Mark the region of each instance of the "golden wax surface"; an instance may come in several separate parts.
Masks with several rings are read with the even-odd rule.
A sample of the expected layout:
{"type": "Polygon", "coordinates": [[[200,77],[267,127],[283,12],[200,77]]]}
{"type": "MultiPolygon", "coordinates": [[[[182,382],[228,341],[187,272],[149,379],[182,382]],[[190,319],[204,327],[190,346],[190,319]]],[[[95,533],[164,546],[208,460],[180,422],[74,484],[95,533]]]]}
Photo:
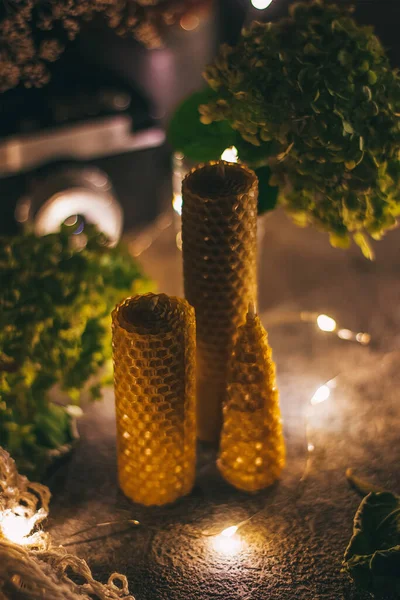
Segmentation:
{"type": "Polygon", "coordinates": [[[285,463],[285,445],[283,436],[275,369],[267,335],[257,315],[248,315],[246,324],[239,329],[237,341],[233,352],[228,375],[227,397],[223,412],[223,426],[218,463],[218,468],[226,480],[239,489],[255,492],[272,484],[280,475],[285,463]]]}
{"type": "Polygon", "coordinates": [[[183,201],[182,212],[182,243],[185,297],[195,307],[197,327],[197,397],[198,435],[201,440],[218,443],[222,424],[222,405],[225,399],[227,368],[237,328],[245,322],[248,303],[254,299],[256,294],[257,272],[256,258],[257,242],[256,238],[258,181],[254,173],[243,165],[220,161],[201,165],[191,171],[183,181],[182,192],[183,201]]]}
{"type": "Polygon", "coordinates": [[[192,489],[195,473],[196,420],[195,415],[195,322],[194,309],[184,300],[162,294],[148,294],[127,299],[115,308],[112,315],[114,377],[117,429],[117,446],[119,481],[122,491],[134,501],[147,505],[159,505],[172,502],[192,489]]]}

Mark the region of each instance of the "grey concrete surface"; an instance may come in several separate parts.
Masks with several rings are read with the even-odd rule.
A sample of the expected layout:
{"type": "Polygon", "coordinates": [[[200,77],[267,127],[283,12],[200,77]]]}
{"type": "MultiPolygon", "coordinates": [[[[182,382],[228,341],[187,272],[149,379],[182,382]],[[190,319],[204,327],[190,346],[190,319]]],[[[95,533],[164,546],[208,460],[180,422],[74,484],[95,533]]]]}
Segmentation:
{"type": "MultiPolygon", "coordinates": [[[[399,310],[400,280],[399,230],[389,234],[386,239],[375,245],[377,256],[375,263],[366,262],[355,247],[346,253],[329,247],[327,237],[314,231],[296,229],[279,211],[267,218],[260,256],[260,312],[268,329],[277,367],[288,454],[287,465],[281,481],[271,489],[252,496],[234,490],[221,479],[215,467],[213,451],[200,447],[198,474],[194,491],[176,504],[162,508],[145,508],[131,503],[119,492],[116,479],[113,390],[105,390],[103,401],[90,406],[80,424],[81,441],[70,461],[53,475],[50,526],[54,541],[65,544],[89,562],[96,576],[105,579],[113,569],[127,574],[135,600],[363,600],[368,597],[359,592],[341,571],[341,560],[352,530],[352,519],[361,498],[349,487],[344,474],[347,468],[381,486],[399,492],[400,412],[398,392],[400,381],[399,310]],[[371,332],[370,346],[340,340],[334,333],[322,333],[315,325],[298,322],[277,323],[284,314],[305,310],[333,315],[339,327],[371,332]],[[217,532],[252,516],[240,530],[242,548],[232,555],[214,549],[214,537],[203,536],[204,531],[217,532]],[[97,529],[70,539],[71,533],[102,522],[139,519],[141,526],[114,525],[111,529],[97,529]],[[327,401],[311,407],[310,401],[317,388],[335,376],[335,385],[327,401]],[[314,452],[307,453],[307,444],[313,444],[314,452]]],[[[175,230],[169,226],[139,258],[144,266],[158,281],[160,290],[170,293],[181,293],[180,255],[175,245],[175,230]]]]}

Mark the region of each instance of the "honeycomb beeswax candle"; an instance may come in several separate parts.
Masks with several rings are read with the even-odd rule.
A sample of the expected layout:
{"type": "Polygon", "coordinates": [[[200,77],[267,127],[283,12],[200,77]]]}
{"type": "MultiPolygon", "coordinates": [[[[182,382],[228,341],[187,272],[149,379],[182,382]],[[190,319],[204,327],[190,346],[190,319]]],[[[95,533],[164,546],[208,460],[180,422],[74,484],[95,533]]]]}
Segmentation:
{"type": "Polygon", "coordinates": [[[183,181],[182,192],[183,199],[182,216],[182,242],[185,296],[195,309],[197,328],[197,399],[198,435],[200,439],[211,442],[218,442],[222,421],[222,406],[226,389],[226,371],[234,337],[238,327],[245,322],[248,303],[256,296],[256,242],[258,182],[254,173],[243,165],[219,161],[201,165],[191,171],[183,181]]]}
{"type": "Polygon", "coordinates": [[[278,478],[285,463],[285,447],[282,430],[278,391],[276,385],[275,365],[272,359],[272,352],[268,342],[268,338],[259,318],[250,307],[245,325],[239,328],[238,335],[229,367],[227,396],[223,411],[223,425],[218,463],[218,468],[226,480],[237,488],[247,491],[257,491],[270,485],[278,478]]]}
{"type": "Polygon", "coordinates": [[[117,445],[119,480],[122,491],[134,501],[147,505],[159,505],[171,502],[190,491],[194,483],[196,430],[195,409],[195,323],[194,310],[186,300],[165,295],[148,294],[125,299],[112,313],[114,377],[117,429],[117,445]]]}

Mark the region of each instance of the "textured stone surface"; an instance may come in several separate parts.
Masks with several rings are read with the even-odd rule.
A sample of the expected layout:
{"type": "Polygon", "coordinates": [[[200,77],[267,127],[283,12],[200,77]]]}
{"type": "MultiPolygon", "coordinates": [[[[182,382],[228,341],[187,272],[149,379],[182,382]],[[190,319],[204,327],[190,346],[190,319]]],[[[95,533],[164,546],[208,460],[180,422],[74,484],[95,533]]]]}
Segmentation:
{"type": "MultiPolygon", "coordinates": [[[[400,492],[399,392],[400,382],[400,274],[399,231],[394,231],[376,246],[377,262],[368,263],[355,248],[347,252],[331,249],[325,236],[314,231],[295,229],[279,211],[267,220],[259,274],[261,286],[260,308],[264,325],[286,312],[305,310],[323,312],[334,316],[340,327],[371,332],[372,340],[368,347],[338,339],[334,334],[324,333],[309,323],[278,324],[267,328],[276,363],[288,459],[281,481],[269,489],[252,496],[232,489],[218,474],[211,452],[201,449],[195,487],[190,495],[171,506],[150,509],[132,503],[118,490],[115,445],[115,422],[112,392],[107,390],[104,401],[91,406],[80,424],[81,441],[70,461],[53,475],[49,527],[56,542],[63,543],[89,561],[96,575],[104,579],[114,569],[126,574],[137,600],[367,600],[340,571],[342,557],[352,531],[352,520],[361,498],[348,485],[344,471],[351,466],[357,474],[391,490],[400,492]],[[260,512],[242,528],[243,548],[235,556],[215,551],[212,538],[200,534],[205,531],[218,531],[260,512]],[[114,525],[123,533],[108,535],[111,528],[100,528],[69,539],[67,535],[97,523],[137,518],[142,526],[114,525]],[[329,399],[310,408],[310,400],[318,387],[340,373],[329,399]],[[316,447],[307,457],[306,418],[308,414],[308,441],[316,447]]],[[[142,258],[143,264],[159,281],[162,291],[181,294],[180,259],[175,246],[175,232],[167,230],[142,258]]]]}
{"type": "Polygon", "coordinates": [[[194,482],[195,470],[196,425],[195,412],[195,324],[194,309],[184,300],[162,294],[147,294],[124,300],[113,312],[113,349],[119,481],[124,493],[133,500],[148,505],[169,503],[191,491],[194,482]]]}
{"type": "Polygon", "coordinates": [[[227,366],[237,328],[244,323],[249,302],[255,302],[257,270],[256,255],[257,208],[258,182],[253,172],[242,165],[220,162],[203,165],[191,171],[183,181],[182,233],[183,263],[185,296],[196,312],[197,340],[197,388],[198,434],[201,440],[218,443],[222,422],[222,405],[225,397],[227,366]]]}

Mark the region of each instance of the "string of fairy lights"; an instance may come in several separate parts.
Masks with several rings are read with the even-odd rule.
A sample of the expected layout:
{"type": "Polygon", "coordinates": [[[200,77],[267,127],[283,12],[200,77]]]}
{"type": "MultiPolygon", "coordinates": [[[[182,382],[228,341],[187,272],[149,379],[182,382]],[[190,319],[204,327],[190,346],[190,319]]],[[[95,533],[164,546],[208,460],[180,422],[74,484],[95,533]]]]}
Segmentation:
{"type": "MultiPolygon", "coordinates": [[[[8,509],[0,512],[0,534],[10,542],[23,546],[41,545],[44,540],[44,532],[36,526],[41,523],[48,513],[44,507],[28,515],[17,506],[16,509],[8,509]]],[[[370,334],[363,332],[355,332],[351,330],[340,328],[334,318],[325,314],[301,311],[303,312],[282,313],[275,318],[272,324],[293,323],[310,323],[315,325],[320,332],[335,334],[341,339],[367,346],[371,340],[370,334]]],[[[267,507],[264,507],[237,523],[220,530],[216,528],[197,532],[196,536],[210,539],[210,548],[219,555],[230,556],[240,553],[245,546],[245,542],[240,533],[242,528],[265,511],[267,507]]],[[[318,405],[328,400],[337,385],[340,373],[320,385],[312,395],[306,407],[305,416],[306,462],[299,483],[304,483],[310,473],[315,447],[312,425],[314,409],[318,405]]],[[[67,538],[71,540],[67,545],[73,545],[73,538],[99,528],[110,528],[109,536],[121,532],[120,525],[127,529],[140,527],[142,525],[138,520],[130,518],[122,520],[105,522],[77,531],[67,538]]],[[[91,540],[85,539],[85,543],[91,540]]]]}
{"type": "MultiPolygon", "coordinates": [[[[267,328],[291,324],[308,324],[315,327],[320,332],[331,334],[344,341],[367,347],[371,341],[371,336],[368,332],[356,331],[340,326],[333,317],[324,313],[302,310],[304,311],[279,311],[273,314],[263,314],[263,321],[267,328]]],[[[315,406],[327,401],[336,386],[339,375],[336,376],[321,384],[312,395],[305,412],[306,462],[299,482],[304,482],[308,476],[311,466],[315,449],[315,443],[313,439],[311,423],[315,406]]],[[[232,555],[240,552],[244,545],[240,535],[241,528],[262,513],[266,509],[263,508],[242,521],[218,531],[207,531],[199,532],[199,535],[210,538],[212,548],[215,552],[225,555],[232,555]]],[[[187,171],[184,154],[176,152],[174,156],[174,173],[172,206],[176,216],[179,221],[176,242],[177,248],[181,250],[180,218],[182,210],[182,200],[181,189],[182,179],[187,171]]],[[[156,234],[154,239],[151,232],[146,232],[145,241],[141,240],[135,252],[136,257],[147,249],[164,230],[171,225],[173,221],[163,218],[161,225],[156,227],[156,234]]],[[[220,159],[230,162],[238,162],[238,153],[236,148],[233,146],[225,149],[220,159]]],[[[265,8],[272,2],[264,0],[265,8]]],[[[260,8],[262,0],[253,0],[260,3],[260,8]]]]}
{"type": "MultiPolygon", "coordinates": [[[[336,334],[342,340],[358,343],[363,346],[369,345],[371,341],[371,334],[364,332],[355,332],[351,330],[339,327],[335,319],[325,314],[302,311],[303,312],[281,313],[274,319],[274,324],[283,324],[301,322],[315,324],[321,332],[336,334]]],[[[305,414],[305,424],[306,458],[304,468],[298,483],[303,484],[309,476],[316,446],[313,436],[312,424],[315,407],[328,400],[331,396],[332,391],[336,388],[340,372],[319,386],[312,395],[306,407],[305,414]]],[[[238,523],[225,528],[212,538],[212,546],[214,550],[225,555],[233,555],[238,553],[244,548],[244,541],[240,535],[242,527],[261,515],[268,507],[264,507],[238,523]]],[[[203,535],[210,535],[207,531],[203,535]]]]}
{"type": "MultiPolygon", "coordinates": [[[[281,311],[272,316],[264,314],[264,321],[268,327],[293,323],[302,323],[315,325],[319,331],[332,334],[345,341],[367,346],[371,340],[370,334],[366,332],[357,332],[347,328],[339,327],[335,319],[327,314],[308,311],[299,311],[285,312],[281,311]]],[[[0,534],[10,542],[22,546],[39,546],[43,543],[43,531],[36,526],[41,523],[46,515],[43,508],[27,517],[24,511],[8,509],[0,512],[0,534]]],[[[200,531],[199,536],[210,538],[212,548],[217,553],[230,556],[238,553],[242,550],[244,542],[240,534],[241,528],[262,513],[266,509],[263,508],[238,523],[217,531],[200,531]]],[[[312,396],[306,409],[306,420],[305,425],[307,458],[300,482],[304,482],[309,473],[315,446],[312,436],[311,422],[314,407],[328,400],[332,391],[337,385],[338,374],[318,387],[312,396]]],[[[156,234],[147,232],[140,239],[140,244],[132,250],[136,257],[149,247],[161,233],[171,225],[171,220],[163,215],[156,227],[156,234]]],[[[109,535],[113,535],[121,530],[115,531],[121,525],[136,528],[142,524],[135,519],[127,519],[122,521],[111,521],[98,524],[78,531],[69,536],[71,539],[94,529],[111,527],[109,535]]],[[[184,156],[176,153],[175,159],[178,166],[175,174],[180,189],[184,167],[184,156]]],[[[231,162],[238,162],[238,155],[236,147],[229,147],[222,153],[221,159],[231,162]]],[[[175,191],[173,198],[173,207],[176,214],[180,217],[182,206],[182,197],[179,191],[175,191]]],[[[267,8],[273,0],[251,0],[254,7],[260,10],[267,8]]],[[[180,247],[178,237],[176,246],[180,247]]]]}
{"type": "Polygon", "coordinates": [[[259,10],[264,10],[266,9],[272,4],[273,0],[251,0],[251,3],[253,7],[259,10]]]}

